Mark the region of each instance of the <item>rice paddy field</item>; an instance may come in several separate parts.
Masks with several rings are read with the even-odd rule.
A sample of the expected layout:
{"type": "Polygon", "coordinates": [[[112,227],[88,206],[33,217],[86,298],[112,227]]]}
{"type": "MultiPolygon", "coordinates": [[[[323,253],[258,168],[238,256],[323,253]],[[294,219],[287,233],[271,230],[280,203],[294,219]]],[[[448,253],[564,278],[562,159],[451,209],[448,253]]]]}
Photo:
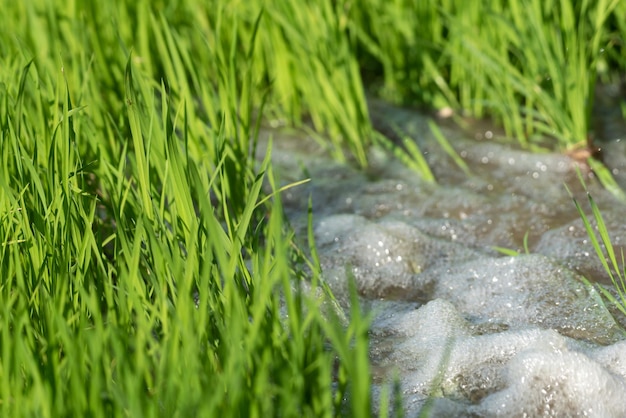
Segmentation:
{"type": "MultiPolygon", "coordinates": [[[[303,192],[313,176],[288,155],[284,158],[300,171],[275,168],[274,149],[281,149],[279,127],[307,137],[327,159],[369,179],[380,175],[380,160],[390,161],[426,184],[450,181],[407,127],[384,114],[379,104],[420,110],[435,148],[459,171],[458,183],[476,173],[470,147],[450,136],[450,127],[468,132],[483,122],[495,127],[487,139],[531,155],[556,155],[580,163],[583,173],[574,179],[592,183],[607,202],[619,209],[625,198],[621,173],[604,165],[601,151],[605,125],[597,124],[599,103],[610,95],[612,111],[621,124],[626,114],[624,76],[626,69],[626,3],[615,0],[502,0],[464,1],[375,0],[121,1],[105,2],[36,0],[3,3],[0,19],[0,417],[146,417],[377,416],[430,415],[430,399],[445,397],[429,383],[428,400],[416,410],[406,407],[399,379],[384,379],[372,364],[371,338],[383,335],[348,265],[341,296],[328,283],[327,263],[320,259],[316,218],[321,204],[303,192]]],[[[614,246],[595,200],[580,200],[581,182],[569,212],[581,221],[606,282],[595,299],[616,315],[613,343],[622,339],[626,301],[621,246],[614,246]]],[[[529,251],[526,235],[523,240],[493,242],[510,257],[529,251]]],[[[529,247],[543,248],[538,234],[529,247]]]]}

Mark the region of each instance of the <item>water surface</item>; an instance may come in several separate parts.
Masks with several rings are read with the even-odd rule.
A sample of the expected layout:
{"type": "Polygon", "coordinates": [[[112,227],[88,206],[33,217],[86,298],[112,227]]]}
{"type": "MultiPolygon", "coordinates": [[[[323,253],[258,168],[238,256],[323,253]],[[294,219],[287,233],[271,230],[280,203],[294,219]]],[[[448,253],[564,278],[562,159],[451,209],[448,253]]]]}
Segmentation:
{"type": "MultiPolygon", "coordinates": [[[[626,241],[625,205],[602,188],[585,165],[560,153],[534,153],[492,140],[499,132],[479,122],[462,131],[446,121],[439,121],[442,131],[471,169],[469,177],[459,169],[434,139],[427,124],[428,115],[372,101],[370,111],[378,128],[391,136],[398,127],[416,141],[431,166],[438,183],[428,183],[379,148],[371,151],[372,167],[365,171],[333,161],[314,140],[296,131],[284,129],[265,130],[262,138],[274,137],[273,159],[283,184],[311,177],[311,183],[286,191],[283,197],[288,217],[304,238],[308,197],[313,197],[315,234],[325,279],[345,306],[348,272],[354,277],[365,308],[374,312],[370,354],[373,366],[375,398],[394,375],[399,377],[405,412],[411,416],[427,411],[430,416],[626,416],[626,344],[622,318],[609,311],[596,290],[583,282],[582,277],[603,286],[611,284],[591,246],[566,186],[587,209],[585,194],[576,171],[580,170],[603,214],[617,249],[626,241]],[[519,256],[504,255],[497,247],[517,251],[519,256]]],[[[618,114],[605,112],[598,119],[603,137],[599,138],[605,160],[620,184],[626,188],[626,151],[621,137],[626,130],[618,114]]]]}

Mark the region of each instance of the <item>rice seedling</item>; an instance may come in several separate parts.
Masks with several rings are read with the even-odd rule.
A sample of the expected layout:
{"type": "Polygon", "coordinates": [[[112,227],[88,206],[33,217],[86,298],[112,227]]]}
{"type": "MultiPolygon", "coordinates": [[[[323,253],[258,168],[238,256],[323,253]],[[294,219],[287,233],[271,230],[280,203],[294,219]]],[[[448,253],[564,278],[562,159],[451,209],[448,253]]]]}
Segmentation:
{"type": "MultiPolygon", "coordinates": [[[[256,139],[262,124],[275,119],[313,130],[335,158],[366,167],[369,144],[382,143],[426,180],[436,180],[415,142],[398,127],[404,148],[399,148],[372,128],[364,92],[367,87],[396,102],[470,110],[475,116],[492,115],[525,145],[533,145],[536,133],[556,138],[555,147],[567,149],[586,138],[597,64],[623,68],[623,3],[611,0],[557,4],[526,0],[504,3],[318,0],[303,5],[295,0],[203,3],[190,0],[167,3],[142,0],[85,3],[50,1],[13,2],[2,9],[0,41],[0,416],[238,416],[245,415],[368,416],[371,412],[367,350],[368,318],[361,315],[353,292],[352,312],[343,313],[322,280],[311,231],[307,249],[293,235],[282,214],[280,192],[299,183],[281,185],[271,166],[271,148],[259,151],[256,139]]],[[[430,125],[441,146],[455,158],[453,146],[430,125]]]]}
{"type": "MultiPolygon", "coordinates": [[[[262,89],[251,71],[255,32],[245,39],[248,49],[240,56],[241,33],[233,29],[231,41],[222,45],[206,43],[222,29],[199,20],[180,24],[175,19],[196,10],[194,3],[180,3],[181,10],[155,12],[148,3],[91,4],[91,14],[72,7],[61,9],[52,3],[15,5],[9,14],[17,21],[28,21],[42,30],[29,35],[19,24],[12,27],[16,38],[0,40],[7,49],[0,74],[0,157],[2,161],[0,180],[0,346],[0,416],[305,416],[370,415],[367,322],[361,315],[355,298],[347,329],[320,307],[326,297],[318,294],[319,264],[305,260],[282,215],[279,184],[272,172],[270,147],[261,163],[254,160],[259,117],[263,107],[262,89]],[[195,63],[190,54],[193,45],[205,47],[195,63]],[[312,275],[311,293],[297,283],[312,275]],[[213,62],[218,62],[217,78],[211,75],[213,62]]],[[[221,10],[210,18],[222,20],[221,10]]]]}
{"type": "Polygon", "coordinates": [[[385,149],[390,152],[403,164],[417,174],[424,180],[435,184],[436,180],[424,156],[414,140],[400,128],[396,126],[395,129],[402,142],[402,147],[395,144],[389,139],[383,135],[378,133],[374,135],[375,141],[385,149]]]}
{"type": "Polygon", "coordinates": [[[491,248],[496,251],[504,255],[514,257],[521,255],[519,254],[524,254],[528,255],[531,254],[528,243],[529,230],[524,235],[522,245],[523,253],[522,251],[509,248],[497,246],[492,246],[491,248]]]}
{"type": "MultiPolygon", "coordinates": [[[[623,314],[626,315],[626,273],[623,250],[621,254],[617,254],[611,241],[607,228],[600,210],[589,192],[587,192],[588,201],[591,209],[592,219],[588,217],[576,199],[572,197],[576,208],[583,223],[588,236],[596,254],[613,285],[617,295],[615,296],[605,288],[601,286],[597,286],[601,294],[614,306],[623,314]],[[596,229],[594,230],[591,220],[595,221],[596,229]]],[[[583,177],[579,174],[580,181],[587,190],[583,177]]]]}
{"type": "MultiPolygon", "coordinates": [[[[594,103],[594,93],[598,76],[609,82],[615,82],[624,66],[623,46],[625,34],[622,16],[624,5],[615,0],[592,2],[517,0],[512,2],[491,1],[475,2],[450,1],[442,2],[365,2],[369,7],[355,7],[351,14],[350,28],[358,42],[357,52],[367,78],[375,80],[378,93],[395,102],[417,104],[422,103],[431,108],[451,108],[465,114],[480,118],[487,116],[502,124],[507,136],[526,148],[538,150],[548,148],[573,155],[593,156],[597,149],[593,142],[591,114],[594,103]]],[[[604,183],[613,191],[615,182],[608,171],[599,169],[604,183]]],[[[592,161],[593,167],[600,167],[600,162],[592,161]]]]}
{"type": "Polygon", "coordinates": [[[624,8],[615,0],[571,2],[553,1],[517,0],[513,2],[467,2],[455,1],[434,3],[404,2],[368,2],[368,7],[354,8],[351,26],[365,53],[361,57],[364,66],[383,72],[383,92],[392,92],[386,96],[399,102],[415,101],[437,107],[450,107],[468,112],[475,117],[490,116],[503,123],[508,135],[528,147],[536,144],[540,136],[547,136],[554,141],[554,148],[564,150],[585,146],[590,127],[590,117],[598,68],[623,66],[623,57],[618,57],[624,32],[616,7],[624,8]],[[392,24],[397,30],[387,30],[392,24]]]}
{"type": "Polygon", "coordinates": [[[469,168],[465,162],[461,157],[456,151],[432,119],[428,119],[428,125],[434,137],[443,150],[464,173],[467,177],[471,176],[471,172],[469,168]]]}
{"type": "Polygon", "coordinates": [[[303,108],[307,111],[316,129],[327,132],[333,146],[333,154],[341,160],[345,160],[344,146],[348,148],[355,161],[363,168],[367,164],[366,147],[371,138],[371,128],[357,61],[347,34],[348,11],[340,2],[320,1],[306,4],[290,1],[265,3],[265,18],[262,23],[265,35],[258,52],[262,54],[266,72],[273,85],[275,97],[293,121],[300,122],[303,108]]]}

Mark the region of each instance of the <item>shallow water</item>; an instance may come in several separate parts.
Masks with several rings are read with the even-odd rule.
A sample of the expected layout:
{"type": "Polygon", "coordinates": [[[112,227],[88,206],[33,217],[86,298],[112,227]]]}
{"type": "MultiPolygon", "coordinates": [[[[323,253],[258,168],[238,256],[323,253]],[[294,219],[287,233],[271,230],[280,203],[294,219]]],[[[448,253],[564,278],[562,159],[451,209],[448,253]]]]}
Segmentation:
{"type": "MultiPolygon", "coordinates": [[[[586,168],[566,156],[554,153],[536,154],[484,139],[492,135],[478,124],[464,131],[442,121],[441,130],[470,167],[472,174],[467,177],[441,149],[430,133],[425,114],[372,102],[370,111],[379,128],[384,131],[395,124],[412,137],[424,153],[437,179],[437,184],[429,183],[380,150],[372,150],[372,166],[366,173],[333,161],[310,137],[287,129],[264,130],[263,137],[274,137],[273,159],[283,184],[309,177],[311,182],[283,193],[286,211],[293,225],[303,234],[309,194],[313,197],[315,234],[325,279],[345,306],[347,268],[354,277],[365,308],[374,312],[370,353],[373,366],[375,398],[397,373],[407,416],[428,411],[429,416],[626,416],[626,334],[605,306],[596,290],[580,281],[581,275],[601,285],[611,283],[594,253],[565,184],[585,207],[586,197],[576,175],[576,166],[582,170],[594,199],[600,207],[617,249],[626,241],[625,206],[600,187],[586,168]],[[520,251],[516,257],[502,255],[495,246],[520,251]],[[528,236],[529,255],[524,253],[524,235],[528,236]]],[[[605,160],[622,186],[626,188],[626,141],[620,141],[625,129],[620,117],[606,112],[602,131],[605,160]]]]}

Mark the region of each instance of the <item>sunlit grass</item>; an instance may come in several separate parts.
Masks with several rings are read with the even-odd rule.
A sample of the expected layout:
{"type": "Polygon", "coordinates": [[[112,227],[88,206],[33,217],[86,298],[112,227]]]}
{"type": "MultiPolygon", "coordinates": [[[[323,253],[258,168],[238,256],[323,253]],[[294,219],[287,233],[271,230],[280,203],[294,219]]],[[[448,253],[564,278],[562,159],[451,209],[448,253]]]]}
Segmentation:
{"type": "MultiPolygon", "coordinates": [[[[591,209],[591,219],[585,213],[583,209],[576,199],[572,198],[576,208],[583,223],[588,236],[596,254],[601,263],[604,270],[610,278],[616,292],[617,297],[602,286],[598,286],[601,294],[614,306],[623,314],[626,315],[626,273],[623,249],[621,253],[617,254],[615,250],[601,212],[588,190],[587,192],[588,202],[591,209]],[[592,220],[596,227],[592,226],[592,220]]],[[[585,181],[580,176],[580,180],[586,190],[585,181]]]]}
{"type": "MultiPolygon", "coordinates": [[[[397,103],[424,104],[428,107],[454,109],[458,114],[481,118],[488,117],[503,126],[508,140],[532,150],[549,149],[566,153],[585,152],[592,156],[597,151],[594,139],[592,115],[597,78],[614,83],[622,77],[626,61],[623,50],[626,38],[626,27],[623,22],[624,4],[618,0],[584,1],[534,0],[496,1],[457,1],[427,2],[370,0],[361,2],[352,7],[350,30],[357,40],[359,60],[363,68],[364,77],[378,94],[397,103]]],[[[588,163],[596,168],[603,184],[617,196],[622,195],[610,173],[596,159],[588,163]]]]}
{"type": "MultiPolygon", "coordinates": [[[[265,94],[250,69],[255,30],[245,40],[248,50],[241,52],[238,32],[223,46],[207,42],[220,26],[202,26],[202,19],[176,23],[179,13],[155,12],[144,2],[117,8],[104,3],[85,14],[79,9],[52,9],[43,4],[16,5],[13,11],[15,20],[29,21],[43,32],[31,33],[16,25],[12,36],[0,41],[8,50],[0,75],[3,92],[0,119],[2,172],[0,178],[0,300],[1,308],[0,416],[366,416],[370,413],[369,372],[367,357],[367,320],[362,318],[355,298],[347,326],[320,307],[331,294],[317,291],[321,284],[319,263],[304,257],[313,250],[300,248],[283,218],[279,183],[271,168],[271,147],[261,162],[255,161],[256,131],[265,94]],[[192,44],[205,47],[203,53],[191,59],[192,44]]],[[[209,17],[220,20],[226,12],[219,11],[209,17]]]]}
{"type": "MultiPolygon", "coordinates": [[[[502,122],[509,135],[528,148],[549,138],[554,149],[566,150],[586,141],[598,67],[608,80],[624,69],[624,1],[545,2],[522,0],[512,2],[312,1],[132,2],[66,2],[39,0],[6,4],[0,17],[0,306],[0,416],[368,416],[371,411],[367,354],[367,318],[361,317],[355,296],[349,313],[341,312],[323,281],[310,228],[308,246],[294,237],[282,214],[280,191],[300,184],[283,185],[271,166],[271,148],[258,150],[257,136],[262,124],[276,121],[307,129],[337,159],[365,168],[370,144],[381,144],[426,181],[437,181],[416,142],[397,125],[399,146],[373,129],[365,97],[366,89],[399,103],[437,108],[446,107],[502,122]],[[322,310],[325,299],[338,310],[322,310]]],[[[429,128],[440,145],[466,174],[472,172],[433,123],[429,128]]],[[[595,168],[606,187],[618,193],[609,172],[595,168]]]]}
{"type": "Polygon", "coordinates": [[[366,53],[361,59],[366,69],[371,68],[372,77],[379,71],[383,72],[381,93],[400,102],[415,101],[438,107],[450,107],[477,117],[489,116],[502,123],[508,135],[527,148],[551,138],[553,149],[567,150],[586,146],[598,70],[608,72],[624,66],[623,48],[625,29],[619,13],[625,9],[618,0],[586,1],[560,1],[516,0],[511,2],[496,1],[396,2],[370,1],[367,7],[355,8],[351,27],[366,53]]]}

